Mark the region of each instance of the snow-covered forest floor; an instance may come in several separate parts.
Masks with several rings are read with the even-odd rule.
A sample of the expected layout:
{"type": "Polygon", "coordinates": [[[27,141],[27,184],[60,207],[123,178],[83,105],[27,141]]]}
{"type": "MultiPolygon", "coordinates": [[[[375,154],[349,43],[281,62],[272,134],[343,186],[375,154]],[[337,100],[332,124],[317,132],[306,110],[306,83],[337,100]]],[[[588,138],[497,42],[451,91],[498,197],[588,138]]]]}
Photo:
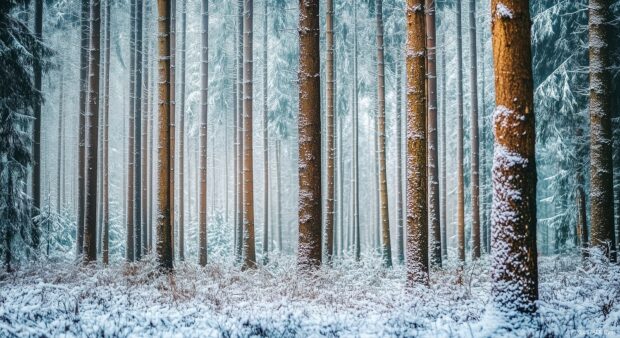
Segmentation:
{"type": "Polygon", "coordinates": [[[158,273],[151,257],[138,264],[119,264],[106,268],[100,266],[86,268],[64,263],[43,263],[12,274],[0,273],[0,337],[49,336],[197,336],[230,337],[261,336],[283,337],[330,336],[385,336],[476,337],[493,336],[576,337],[620,336],[620,268],[597,258],[584,265],[579,256],[543,257],[540,261],[540,298],[538,315],[532,320],[507,320],[500,316],[490,304],[490,277],[488,261],[469,264],[459,279],[455,263],[431,274],[432,284],[430,288],[405,290],[404,269],[399,266],[392,269],[382,268],[380,259],[368,258],[360,263],[349,261],[339,263],[332,269],[324,268],[308,276],[296,272],[294,257],[274,257],[271,263],[256,270],[242,272],[231,263],[213,262],[204,269],[192,264],[177,264],[174,276],[158,273]]]}

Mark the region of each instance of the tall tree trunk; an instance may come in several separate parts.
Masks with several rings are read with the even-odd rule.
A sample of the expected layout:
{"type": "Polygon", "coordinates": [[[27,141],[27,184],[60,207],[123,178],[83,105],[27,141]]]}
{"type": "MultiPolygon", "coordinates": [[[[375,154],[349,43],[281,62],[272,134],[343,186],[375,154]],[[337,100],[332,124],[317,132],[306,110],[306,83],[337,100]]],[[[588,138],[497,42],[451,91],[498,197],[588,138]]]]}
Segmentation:
{"type": "Polygon", "coordinates": [[[480,145],[481,143],[481,153],[480,160],[481,164],[479,169],[480,173],[480,178],[482,189],[482,193],[480,205],[480,209],[482,240],[481,246],[484,250],[483,251],[489,255],[490,251],[489,220],[487,216],[489,203],[488,202],[488,170],[487,151],[488,141],[488,119],[486,115],[486,75],[484,57],[485,53],[485,37],[484,30],[482,30],[480,36],[480,45],[482,58],[481,67],[482,65],[481,76],[482,86],[481,95],[481,114],[482,126],[480,145]]]}
{"type": "Polygon", "coordinates": [[[378,138],[377,142],[378,148],[379,177],[380,209],[381,239],[381,245],[383,261],[384,265],[388,267],[392,266],[391,246],[389,220],[388,197],[386,165],[386,154],[385,117],[385,73],[384,50],[383,27],[383,13],[382,0],[375,0],[376,30],[377,66],[377,134],[378,138]]]}
{"type": "Polygon", "coordinates": [[[478,91],[477,87],[478,83],[477,68],[477,48],[476,19],[475,14],[476,10],[475,5],[476,0],[469,0],[469,27],[470,49],[470,88],[471,110],[471,118],[470,122],[471,130],[471,186],[472,190],[471,195],[472,221],[471,229],[472,233],[472,257],[474,260],[480,258],[481,254],[480,227],[479,167],[478,102],[478,91]]]}
{"type": "Polygon", "coordinates": [[[135,96],[136,80],[136,33],[136,4],[137,0],[130,0],[130,23],[131,27],[130,36],[130,85],[129,127],[128,164],[127,201],[127,213],[126,220],[127,224],[126,233],[126,260],[132,263],[135,259],[135,207],[135,196],[134,192],[135,184],[135,122],[135,104],[136,100],[135,96]]]}
{"type": "Polygon", "coordinates": [[[136,71],[135,90],[135,110],[134,125],[135,129],[134,140],[135,144],[134,161],[135,178],[134,197],[135,201],[134,210],[134,241],[135,259],[140,261],[142,254],[142,201],[141,197],[142,191],[142,102],[142,86],[143,82],[142,73],[143,68],[142,41],[143,31],[142,27],[143,17],[143,0],[136,0],[136,44],[135,48],[136,58],[136,63],[135,67],[136,71]]]}
{"type": "Polygon", "coordinates": [[[406,48],[407,78],[407,199],[407,282],[410,287],[416,284],[428,284],[428,255],[427,170],[426,118],[425,65],[426,48],[425,43],[426,32],[423,0],[407,0],[406,14],[407,20],[407,44],[406,48]]]}
{"type": "Polygon", "coordinates": [[[109,181],[109,112],[110,72],[110,44],[111,22],[111,0],[106,0],[105,9],[105,43],[104,47],[105,51],[104,78],[104,91],[105,104],[104,108],[103,151],[103,200],[102,211],[103,215],[102,250],[102,260],[105,265],[109,264],[109,181]]]}
{"type": "Polygon", "coordinates": [[[437,266],[442,266],[441,245],[441,230],[440,215],[439,192],[439,177],[437,119],[437,97],[436,50],[436,28],[435,17],[436,9],[435,0],[425,0],[426,18],[425,22],[426,26],[427,70],[427,103],[428,167],[428,181],[429,186],[428,195],[428,213],[429,229],[432,233],[429,237],[431,251],[430,253],[432,263],[437,266]]]}
{"type": "Polygon", "coordinates": [[[319,6],[318,0],[299,0],[299,7],[299,87],[299,228],[298,265],[304,267],[320,265],[322,257],[322,235],[321,160],[320,75],[319,6]]]}
{"type": "Polygon", "coordinates": [[[85,220],[84,235],[84,245],[85,261],[89,262],[97,259],[97,190],[98,148],[99,118],[99,94],[100,50],[100,35],[101,25],[100,0],[91,0],[91,20],[89,70],[90,74],[89,93],[89,113],[87,117],[87,124],[88,128],[87,139],[88,144],[87,155],[86,186],[85,220]]]}
{"type": "Polygon", "coordinates": [[[243,139],[243,45],[243,39],[244,35],[243,24],[243,20],[244,0],[238,0],[237,7],[237,84],[237,137],[237,169],[237,192],[236,196],[237,210],[236,237],[237,246],[236,251],[237,260],[241,261],[243,253],[243,198],[244,194],[243,191],[244,187],[243,178],[243,156],[244,152],[243,139]]]}
{"type": "Polygon", "coordinates": [[[611,76],[610,72],[611,64],[609,49],[610,38],[609,27],[611,21],[610,0],[589,0],[589,26],[590,94],[590,124],[591,156],[590,165],[591,187],[591,245],[600,248],[612,261],[616,261],[615,244],[614,217],[613,167],[612,156],[611,95],[611,76]]]}
{"type": "Polygon", "coordinates": [[[334,187],[334,159],[335,155],[334,140],[334,26],[334,0],[327,0],[326,3],[326,125],[327,169],[326,176],[327,180],[326,211],[325,227],[326,237],[326,256],[328,263],[331,263],[334,253],[334,196],[335,192],[334,187]]]}
{"type": "Polygon", "coordinates": [[[492,0],[491,6],[496,98],[496,109],[494,115],[495,144],[493,172],[492,263],[492,296],[494,301],[501,309],[531,312],[535,310],[535,302],[538,297],[538,282],[536,236],[536,181],[535,148],[535,116],[533,106],[533,89],[530,42],[531,38],[530,28],[529,1],[519,0],[492,0]]]}
{"type": "Polygon", "coordinates": [[[148,234],[149,230],[148,213],[151,207],[148,196],[150,188],[148,184],[148,172],[150,160],[149,132],[150,110],[149,100],[150,94],[150,52],[149,54],[150,42],[149,35],[150,29],[148,23],[152,15],[150,8],[150,3],[148,0],[144,5],[145,14],[144,15],[145,21],[144,26],[145,36],[143,39],[143,62],[144,67],[143,74],[142,103],[142,143],[141,176],[141,199],[142,203],[141,216],[142,234],[141,242],[142,246],[141,250],[144,256],[149,252],[148,243],[148,234]]]}
{"type": "Polygon", "coordinates": [[[176,8],[177,0],[170,0],[170,65],[170,111],[169,118],[170,130],[169,167],[170,171],[169,180],[170,201],[169,205],[170,209],[170,225],[172,252],[172,260],[174,260],[175,254],[175,215],[176,173],[176,100],[176,19],[176,8]]]}
{"type": "Polygon", "coordinates": [[[78,156],[78,212],[76,242],[76,252],[78,256],[83,253],[84,237],[84,214],[85,192],[85,146],[87,102],[88,88],[88,72],[89,66],[88,59],[89,37],[90,26],[89,22],[90,14],[89,0],[81,0],[81,13],[80,24],[81,28],[80,65],[80,82],[79,105],[79,133],[78,156]]]}
{"type": "Polygon", "coordinates": [[[397,212],[397,241],[398,259],[400,264],[404,264],[405,260],[404,247],[404,231],[403,208],[403,196],[402,192],[403,184],[403,172],[402,165],[403,161],[402,154],[402,102],[402,72],[403,68],[402,61],[402,53],[401,44],[399,44],[396,55],[396,133],[396,184],[397,182],[396,190],[397,204],[396,202],[397,212]]]}
{"type": "Polygon", "coordinates": [[[170,123],[171,111],[171,61],[170,57],[171,51],[171,4],[172,0],[158,0],[158,67],[159,77],[158,125],[158,154],[157,158],[158,178],[158,186],[157,205],[156,209],[159,214],[157,218],[157,255],[160,267],[166,270],[172,270],[173,264],[172,229],[171,201],[173,203],[170,180],[172,175],[170,159],[170,153],[172,144],[171,135],[172,128],[170,123]]]}
{"type": "Polygon", "coordinates": [[[255,246],[254,219],[254,199],[253,156],[253,128],[252,124],[253,120],[253,0],[244,0],[243,23],[243,129],[243,233],[243,248],[244,268],[252,268],[256,267],[255,246]]]}
{"type": "Polygon", "coordinates": [[[181,50],[181,70],[180,99],[179,151],[179,167],[178,171],[179,179],[179,216],[178,214],[179,258],[181,261],[185,261],[185,193],[184,189],[185,185],[185,101],[186,79],[186,39],[187,27],[186,0],[181,0],[182,31],[181,50]]]}
{"type": "Polygon", "coordinates": [[[263,0],[264,4],[264,8],[263,13],[264,17],[263,30],[263,110],[263,146],[264,184],[263,197],[264,201],[263,214],[264,229],[263,236],[263,251],[265,263],[268,263],[269,241],[269,146],[268,123],[268,55],[267,51],[268,47],[268,7],[267,0],[263,0]]]}
{"type": "Polygon", "coordinates": [[[61,74],[60,79],[59,102],[58,117],[58,131],[57,154],[57,168],[56,209],[57,214],[60,215],[61,211],[62,197],[61,187],[63,182],[62,163],[63,155],[62,150],[64,142],[63,139],[63,131],[64,133],[63,121],[64,107],[63,109],[64,93],[64,71],[61,66],[60,70],[61,74]]]}
{"type": "Polygon", "coordinates": [[[354,37],[353,60],[353,113],[352,117],[353,123],[353,135],[352,139],[353,151],[352,167],[353,173],[352,186],[352,193],[353,197],[352,206],[353,221],[352,226],[354,237],[352,238],[355,246],[354,250],[355,260],[360,261],[361,244],[360,227],[359,202],[359,154],[358,135],[359,131],[358,110],[358,63],[357,20],[357,1],[354,4],[354,16],[353,31],[354,37]]]}
{"type": "Polygon", "coordinates": [[[201,48],[201,103],[200,148],[200,191],[199,214],[199,264],[204,267],[207,263],[207,173],[206,169],[207,165],[207,145],[208,137],[207,133],[208,125],[208,31],[208,20],[209,16],[208,11],[208,0],[201,0],[201,7],[202,28],[201,37],[202,41],[201,48]]]}
{"type": "Polygon", "coordinates": [[[446,124],[447,105],[446,101],[447,97],[446,83],[447,85],[446,75],[447,71],[446,66],[446,53],[445,36],[442,32],[442,38],[441,49],[442,53],[441,66],[442,78],[441,83],[442,101],[441,105],[442,109],[441,115],[442,147],[441,157],[442,173],[441,207],[441,221],[442,225],[441,230],[442,256],[443,260],[448,258],[447,247],[448,246],[447,239],[447,230],[448,222],[446,208],[447,210],[447,155],[446,157],[447,149],[447,142],[446,137],[447,133],[446,124]]]}
{"type": "Polygon", "coordinates": [[[465,240],[464,187],[464,143],[463,120],[463,83],[462,38],[462,9],[461,0],[456,0],[456,18],[457,40],[457,116],[458,120],[457,127],[457,227],[458,249],[458,258],[460,262],[465,262],[465,240]]]}
{"type": "Polygon", "coordinates": [[[281,196],[282,192],[281,177],[281,141],[277,138],[275,147],[276,155],[276,176],[277,196],[276,200],[277,208],[277,222],[278,236],[277,234],[278,242],[278,249],[281,254],[283,251],[282,226],[282,213],[281,196]]]}
{"type": "MultiPolygon", "coordinates": [[[[38,214],[41,207],[41,123],[42,117],[41,113],[42,103],[40,100],[36,100],[33,108],[34,114],[33,164],[32,179],[32,190],[33,206],[35,214],[38,214]]],[[[43,0],[35,0],[35,36],[37,40],[42,41],[43,25],[43,0]]],[[[34,87],[37,92],[41,94],[42,86],[42,55],[37,55],[36,60],[33,65],[34,79],[34,87]]],[[[38,247],[38,236],[34,236],[33,241],[34,248],[38,247]]],[[[35,223],[34,225],[35,229],[38,227],[35,223]]]]}

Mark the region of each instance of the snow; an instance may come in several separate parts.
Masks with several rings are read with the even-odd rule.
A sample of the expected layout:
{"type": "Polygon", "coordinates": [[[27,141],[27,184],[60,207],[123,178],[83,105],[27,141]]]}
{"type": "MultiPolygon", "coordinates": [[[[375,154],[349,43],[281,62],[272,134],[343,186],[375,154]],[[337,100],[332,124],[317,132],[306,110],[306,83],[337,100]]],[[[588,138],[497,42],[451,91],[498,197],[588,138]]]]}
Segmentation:
{"type": "Polygon", "coordinates": [[[496,15],[500,18],[508,19],[512,19],[514,14],[512,10],[505,5],[505,4],[501,2],[497,4],[496,9],[496,15]]]}
{"type": "Polygon", "coordinates": [[[421,336],[425,337],[462,336],[603,336],[620,334],[620,267],[606,262],[597,254],[584,266],[578,256],[542,258],[540,262],[540,297],[538,315],[532,318],[524,317],[506,319],[491,306],[489,268],[487,259],[467,265],[461,278],[457,277],[457,262],[449,261],[445,269],[431,272],[431,286],[405,290],[404,268],[384,269],[380,257],[367,257],[358,263],[350,260],[336,262],[334,269],[324,268],[312,274],[300,274],[296,272],[294,257],[272,255],[269,266],[241,272],[238,268],[219,258],[205,268],[189,263],[177,266],[175,276],[158,273],[150,256],[142,263],[108,267],[79,267],[62,263],[46,263],[12,274],[0,274],[0,336],[94,336],[98,335],[127,337],[150,336],[284,336],[421,336]]]}

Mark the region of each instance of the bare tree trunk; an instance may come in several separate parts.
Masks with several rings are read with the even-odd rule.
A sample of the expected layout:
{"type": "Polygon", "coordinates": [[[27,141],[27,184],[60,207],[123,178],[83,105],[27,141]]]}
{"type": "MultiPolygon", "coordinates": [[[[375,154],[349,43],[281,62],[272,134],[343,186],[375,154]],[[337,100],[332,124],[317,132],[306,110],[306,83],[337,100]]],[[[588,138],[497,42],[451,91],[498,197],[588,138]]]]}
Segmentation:
{"type": "Polygon", "coordinates": [[[150,2],[147,1],[144,8],[146,21],[144,25],[145,35],[143,45],[144,54],[143,59],[144,70],[143,77],[142,104],[142,142],[141,186],[141,199],[142,203],[141,216],[142,235],[141,242],[143,255],[147,254],[150,250],[148,243],[149,224],[148,217],[151,207],[149,197],[150,188],[148,179],[150,163],[150,146],[148,141],[150,136],[149,129],[150,115],[151,115],[149,102],[150,92],[150,85],[149,81],[150,75],[150,41],[149,36],[150,28],[147,21],[153,16],[150,9],[150,2]]]}
{"type": "Polygon", "coordinates": [[[171,4],[172,0],[158,0],[158,52],[159,78],[158,129],[159,133],[158,144],[158,183],[157,210],[159,214],[157,218],[157,255],[160,267],[166,270],[173,270],[172,224],[171,206],[172,198],[171,185],[169,181],[172,175],[170,153],[172,144],[170,119],[171,115],[171,69],[170,65],[171,43],[170,31],[171,27],[171,4]]]}
{"type": "Polygon", "coordinates": [[[181,71],[180,106],[179,147],[179,168],[178,172],[179,178],[179,213],[178,217],[179,255],[179,259],[184,262],[185,258],[185,188],[185,104],[186,76],[186,39],[187,27],[186,0],[181,0],[181,19],[182,23],[181,58],[181,71]]]}
{"type": "Polygon", "coordinates": [[[131,27],[130,38],[130,86],[129,129],[128,162],[127,203],[127,211],[126,220],[127,224],[126,247],[126,258],[128,262],[133,262],[135,258],[135,240],[134,233],[135,223],[134,210],[135,198],[134,192],[135,184],[135,164],[134,160],[135,146],[135,108],[136,58],[136,0],[130,0],[130,23],[131,27]]]}
{"type": "Polygon", "coordinates": [[[169,166],[170,172],[169,179],[170,201],[169,205],[170,209],[170,225],[172,253],[172,261],[175,257],[175,211],[176,177],[175,172],[176,162],[176,14],[177,10],[176,8],[177,0],[170,0],[170,65],[170,86],[169,90],[170,96],[170,112],[169,117],[170,131],[169,166]]]}
{"type": "Polygon", "coordinates": [[[103,147],[103,206],[103,221],[102,244],[102,260],[105,265],[109,264],[109,178],[109,112],[110,72],[110,44],[111,22],[111,0],[107,0],[105,6],[105,55],[104,76],[105,90],[104,95],[105,99],[104,114],[103,147]]]}
{"type": "Polygon", "coordinates": [[[609,49],[609,26],[611,22],[611,15],[610,10],[611,0],[589,0],[589,24],[590,96],[590,124],[591,156],[590,165],[591,187],[590,201],[591,205],[591,245],[600,248],[612,261],[616,261],[615,244],[614,215],[613,166],[612,158],[611,91],[611,76],[610,72],[611,64],[609,49]]]}
{"type": "Polygon", "coordinates": [[[321,164],[320,74],[319,7],[318,0],[299,0],[299,7],[300,12],[299,19],[299,124],[299,233],[298,266],[305,267],[320,265],[322,257],[322,231],[321,164]]]}
{"type": "Polygon", "coordinates": [[[409,286],[420,284],[424,285],[428,284],[428,256],[427,169],[426,119],[425,64],[426,49],[425,42],[426,33],[424,7],[424,0],[407,0],[406,10],[407,24],[407,45],[406,49],[407,77],[407,206],[407,282],[409,286]]]}
{"type": "Polygon", "coordinates": [[[243,253],[243,198],[244,194],[243,191],[244,187],[243,180],[243,156],[244,152],[243,139],[243,45],[243,12],[244,0],[238,0],[237,7],[237,41],[237,115],[237,158],[238,167],[237,176],[237,192],[236,196],[237,210],[236,237],[237,246],[236,251],[237,260],[241,261],[243,253]]]}
{"type": "Polygon", "coordinates": [[[142,48],[142,38],[143,32],[142,28],[143,14],[143,0],[136,0],[136,45],[135,49],[136,57],[136,63],[135,67],[136,71],[135,106],[134,126],[135,130],[134,139],[135,144],[134,161],[135,178],[134,195],[135,202],[134,209],[134,241],[135,259],[140,261],[142,253],[142,233],[142,201],[141,197],[142,189],[142,96],[142,71],[143,67],[142,48]]]}
{"type": "Polygon", "coordinates": [[[402,75],[403,66],[401,62],[402,58],[401,46],[400,43],[396,55],[396,153],[396,181],[397,185],[396,190],[397,206],[397,241],[398,259],[400,264],[404,264],[405,260],[404,247],[404,230],[403,207],[403,196],[402,192],[403,182],[403,174],[402,165],[403,161],[402,156],[402,75]]]}
{"type": "Polygon", "coordinates": [[[281,195],[282,191],[281,186],[282,188],[281,181],[281,142],[278,138],[276,141],[276,149],[275,147],[276,155],[276,174],[277,196],[276,201],[278,213],[277,211],[278,247],[278,249],[281,254],[283,251],[282,228],[282,214],[281,195]]]}
{"type": "Polygon", "coordinates": [[[331,264],[334,253],[334,159],[335,155],[334,140],[334,26],[334,5],[333,0],[327,0],[326,3],[326,129],[327,135],[326,139],[327,155],[327,185],[325,230],[326,234],[326,255],[327,261],[331,264]]]}
{"type": "Polygon", "coordinates": [[[436,45],[435,0],[425,0],[426,18],[425,22],[426,26],[427,70],[427,124],[428,142],[428,181],[429,186],[428,195],[428,216],[430,236],[429,235],[431,262],[436,266],[442,266],[441,247],[441,230],[440,215],[439,192],[439,178],[437,120],[437,94],[436,59],[436,45]]]}
{"type": "Polygon", "coordinates": [[[476,31],[475,0],[469,0],[469,21],[470,55],[470,88],[471,110],[471,118],[470,122],[471,130],[471,185],[472,191],[471,195],[472,221],[471,229],[472,233],[472,257],[474,260],[480,258],[481,254],[480,227],[479,166],[478,103],[478,91],[477,87],[478,83],[477,68],[477,48],[476,44],[477,36],[476,31]]]}
{"type": "Polygon", "coordinates": [[[354,27],[353,32],[354,36],[353,63],[353,114],[352,118],[353,122],[353,138],[352,142],[353,148],[353,158],[352,163],[353,177],[352,181],[353,191],[352,212],[354,220],[352,226],[354,236],[352,239],[355,244],[354,252],[356,261],[360,261],[361,244],[359,206],[359,155],[358,134],[359,130],[358,111],[358,62],[357,58],[358,54],[357,29],[357,3],[354,3],[354,27]]]}
{"type": "Polygon", "coordinates": [[[264,226],[263,239],[263,245],[264,263],[268,263],[269,245],[269,146],[268,123],[268,87],[268,56],[267,52],[268,46],[268,7],[267,0],[263,0],[264,4],[264,8],[263,13],[264,17],[263,30],[263,110],[263,149],[264,181],[263,200],[264,198],[263,217],[264,226]]]}
{"type": "Polygon", "coordinates": [[[442,254],[443,259],[448,259],[447,248],[448,245],[447,240],[447,230],[448,222],[446,208],[447,210],[447,171],[446,167],[447,163],[447,145],[446,134],[447,136],[446,121],[447,108],[446,101],[447,96],[446,83],[447,83],[446,76],[447,69],[446,68],[446,50],[444,34],[442,32],[442,63],[441,67],[442,71],[442,105],[441,119],[442,141],[442,151],[441,155],[442,159],[442,186],[443,188],[441,192],[441,221],[442,225],[441,232],[442,254]]]}
{"type": "MultiPolygon", "coordinates": [[[[32,205],[35,215],[39,214],[41,206],[41,125],[42,117],[41,113],[42,103],[40,100],[35,100],[33,109],[34,117],[34,127],[33,131],[34,135],[33,141],[33,160],[32,183],[32,195],[33,203],[32,205]]],[[[43,0],[35,0],[35,35],[38,41],[42,41],[43,25],[43,0]]],[[[36,91],[40,93],[42,89],[42,56],[38,55],[33,65],[34,79],[34,86],[36,91]]],[[[33,238],[33,247],[38,248],[38,237],[36,234],[33,238]]],[[[35,229],[38,227],[35,223],[34,225],[35,229]]]]}
{"type": "Polygon", "coordinates": [[[83,253],[84,237],[84,221],[85,217],[84,213],[85,193],[85,149],[87,102],[88,88],[88,72],[89,70],[88,55],[90,29],[89,18],[90,9],[89,0],[81,0],[81,16],[80,20],[81,30],[80,69],[79,120],[78,171],[78,211],[76,243],[76,252],[78,256],[83,253]]]}
{"type": "Polygon", "coordinates": [[[483,55],[481,65],[482,69],[481,74],[482,86],[481,95],[481,113],[482,127],[480,145],[481,143],[480,170],[482,193],[480,197],[480,209],[482,240],[481,246],[484,250],[485,253],[490,254],[490,232],[489,219],[487,216],[489,203],[488,202],[488,192],[489,188],[488,179],[488,155],[486,154],[492,151],[487,152],[488,142],[488,119],[486,111],[486,77],[484,57],[485,53],[485,37],[484,30],[482,30],[480,36],[480,41],[481,55],[483,55]]]}
{"type": "Polygon", "coordinates": [[[59,98],[58,121],[58,131],[57,154],[57,186],[56,193],[57,191],[56,200],[56,211],[60,216],[61,210],[61,202],[62,198],[61,189],[61,183],[63,180],[62,166],[62,162],[63,155],[62,150],[64,142],[63,139],[63,131],[64,133],[63,121],[64,107],[63,109],[64,93],[64,71],[61,65],[60,74],[61,72],[60,83],[59,98]]]}
{"type": "Polygon", "coordinates": [[[207,173],[206,169],[207,165],[207,145],[208,137],[207,133],[208,125],[208,31],[208,20],[209,16],[208,11],[208,0],[201,0],[201,7],[202,29],[201,37],[202,41],[201,48],[201,114],[200,137],[200,191],[199,214],[199,264],[204,267],[207,263],[207,173]]]}
{"type": "Polygon", "coordinates": [[[457,40],[457,115],[458,119],[457,132],[457,227],[458,249],[458,258],[460,262],[465,262],[465,241],[464,188],[464,143],[463,120],[463,92],[462,37],[462,20],[461,15],[462,9],[461,0],[456,0],[456,18],[457,40]]]}
{"type": "Polygon", "coordinates": [[[535,148],[535,117],[533,103],[533,87],[530,44],[531,38],[530,28],[529,1],[517,0],[492,0],[491,6],[496,98],[496,108],[494,116],[495,144],[493,174],[492,275],[492,298],[500,309],[510,311],[533,312],[538,295],[538,282],[536,236],[536,181],[535,148]]]}
{"type": "Polygon", "coordinates": [[[89,99],[89,113],[87,117],[87,124],[88,128],[87,139],[88,144],[87,155],[86,186],[85,218],[84,239],[85,262],[95,261],[97,258],[97,237],[96,233],[97,227],[97,187],[98,151],[99,115],[99,83],[100,61],[100,33],[101,27],[100,0],[92,0],[91,5],[91,20],[89,70],[90,68],[89,99]]]}
{"type": "Polygon", "coordinates": [[[243,268],[256,268],[255,245],[254,220],[253,161],[253,128],[252,124],[253,118],[253,0],[244,0],[243,23],[243,89],[243,200],[243,242],[244,259],[243,268]]]}

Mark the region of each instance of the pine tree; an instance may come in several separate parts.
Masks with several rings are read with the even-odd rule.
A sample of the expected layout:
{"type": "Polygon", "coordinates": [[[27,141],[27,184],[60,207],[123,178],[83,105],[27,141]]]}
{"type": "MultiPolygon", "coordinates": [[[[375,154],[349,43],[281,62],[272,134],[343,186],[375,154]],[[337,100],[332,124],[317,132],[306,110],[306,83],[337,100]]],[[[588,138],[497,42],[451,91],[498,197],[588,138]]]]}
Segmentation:
{"type": "Polygon", "coordinates": [[[535,116],[533,106],[533,91],[529,2],[525,0],[492,0],[491,13],[496,96],[496,108],[494,114],[494,124],[495,136],[493,170],[492,261],[492,300],[504,311],[516,310],[523,312],[531,312],[535,310],[535,302],[538,297],[538,281],[536,235],[536,181],[535,142],[535,116]]]}
{"type": "Polygon", "coordinates": [[[105,43],[104,48],[105,52],[104,77],[104,103],[104,116],[103,147],[104,147],[103,154],[103,211],[102,254],[102,260],[104,264],[109,264],[109,234],[110,230],[109,207],[109,121],[110,95],[110,54],[111,10],[111,0],[106,0],[105,9],[105,43]]]}
{"type": "Polygon", "coordinates": [[[472,219],[471,231],[472,233],[471,240],[472,238],[472,258],[477,259],[481,257],[480,223],[479,174],[479,151],[478,128],[478,92],[477,87],[478,83],[477,68],[477,48],[476,19],[475,15],[476,11],[475,4],[476,0],[469,0],[469,29],[470,51],[470,89],[471,111],[471,118],[470,122],[471,130],[471,190],[472,188],[471,197],[472,219]]]}
{"type": "Polygon", "coordinates": [[[458,250],[458,258],[461,262],[465,262],[465,219],[464,186],[464,146],[463,113],[463,99],[462,42],[462,7],[461,0],[456,0],[456,19],[457,41],[457,105],[457,193],[457,228],[458,250]]]}
{"type": "Polygon", "coordinates": [[[207,143],[208,139],[207,135],[208,117],[208,28],[208,20],[209,16],[208,9],[208,0],[202,0],[201,5],[202,31],[201,36],[202,40],[201,51],[201,104],[200,137],[200,192],[199,215],[199,264],[204,267],[207,263],[207,173],[206,169],[207,165],[207,143]]]}

